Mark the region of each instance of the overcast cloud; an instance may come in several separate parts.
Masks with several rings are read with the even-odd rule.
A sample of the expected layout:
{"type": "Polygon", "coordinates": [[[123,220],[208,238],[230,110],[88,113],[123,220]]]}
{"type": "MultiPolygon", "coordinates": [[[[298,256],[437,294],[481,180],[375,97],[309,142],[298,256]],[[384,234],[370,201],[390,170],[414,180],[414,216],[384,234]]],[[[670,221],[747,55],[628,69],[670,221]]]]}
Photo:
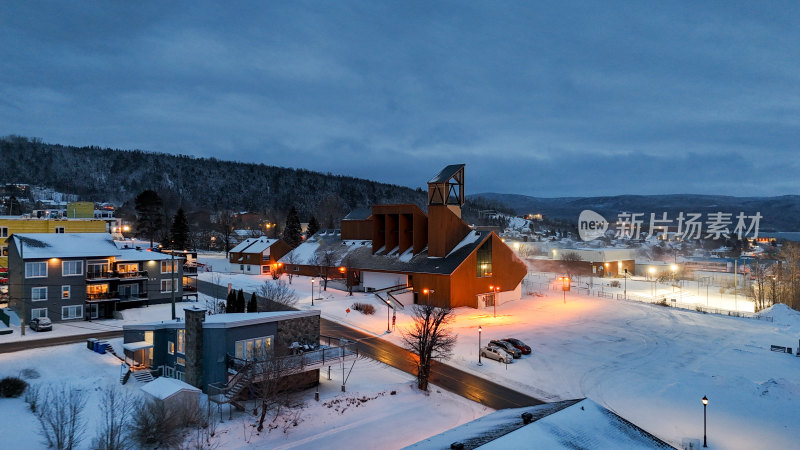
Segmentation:
{"type": "Polygon", "coordinates": [[[740,195],[798,194],[800,129],[800,2],[785,2],[474,2],[150,2],[18,2],[6,2],[0,12],[0,135],[15,134],[42,138],[45,142],[157,151],[318,170],[419,187],[445,164],[467,162],[467,188],[470,193],[491,191],[544,196],[692,193],[740,195]]]}

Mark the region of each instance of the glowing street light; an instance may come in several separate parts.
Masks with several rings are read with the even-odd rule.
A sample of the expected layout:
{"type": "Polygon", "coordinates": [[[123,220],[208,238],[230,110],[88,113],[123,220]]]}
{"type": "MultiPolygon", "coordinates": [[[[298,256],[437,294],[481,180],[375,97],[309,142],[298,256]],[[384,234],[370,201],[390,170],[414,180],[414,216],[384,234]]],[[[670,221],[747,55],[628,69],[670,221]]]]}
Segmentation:
{"type": "Polygon", "coordinates": [[[426,288],[423,288],[423,293],[426,294],[426,304],[430,305],[430,295],[431,293],[435,293],[435,290],[426,288]]]}
{"type": "Polygon", "coordinates": [[[390,308],[391,306],[389,301],[388,299],[383,301],[387,304],[387,329],[386,333],[390,333],[391,332],[390,327],[390,308]]]}
{"type": "Polygon", "coordinates": [[[314,306],[314,287],[315,279],[313,278],[311,278],[311,305],[314,306]]]}
{"type": "Polygon", "coordinates": [[[493,308],[494,310],[493,315],[495,319],[496,317],[496,306],[500,289],[500,287],[498,286],[494,286],[490,285],[489,288],[493,293],[493,308]]]}
{"type": "Polygon", "coordinates": [[[565,300],[566,292],[570,290],[570,278],[567,276],[562,276],[564,277],[559,277],[558,280],[562,285],[562,289],[564,297],[564,305],[566,302],[565,300]]]}

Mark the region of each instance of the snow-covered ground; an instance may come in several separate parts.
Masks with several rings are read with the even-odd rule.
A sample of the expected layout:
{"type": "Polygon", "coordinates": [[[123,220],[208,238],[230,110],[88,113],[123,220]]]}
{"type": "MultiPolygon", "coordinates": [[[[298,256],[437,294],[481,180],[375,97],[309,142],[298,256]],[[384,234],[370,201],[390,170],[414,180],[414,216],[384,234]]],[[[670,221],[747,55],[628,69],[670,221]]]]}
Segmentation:
{"type": "MultiPolygon", "coordinates": [[[[498,306],[496,318],[491,309],[457,308],[453,329],[458,335],[458,344],[450,364],[501,382],[534,396],[547,400],[589,397],[663,439],[676,445],[703,437],[703,409],[700,399],[705,395],[709,397],[708,416],[709,443],[716,448],[758,448],[767,443],[774,448],[799,448],[793,427],[800,396],[800,358],[770,351],[771,344],[796,348],[800,334],[800,314],[780,304],[762,313],[774,317],[774,322],[709,314],[635,302],[584,296],[568,293],[564,304],[561,292],[545,291],[544,297],[532,296],[498,306]],[[477,366],[478,331],[480,325],[483,341],[512,336],[525,340],[535,352],[508,366],[492,361],[477,366]]],[[[320,309],[324,317],[341,322],[397,343],[401,342],[400,330],[410,323],[406,310],[397,314],[397,331],[387,334],[387,307],[371,295],[355,293],[351,298],[344,292],[328,288],[328,292],[315,293],[315,309],[320,309]],[[373,303],[377,314],[367,316],[355,311],[345,312],[356,301],[373,303]]],[[[254,289],[269,277],[242,275],[220,275],[223,284],[230,282],[236,288],[254,289]]],[[[300,297],[299,307],[310,308],[310,278],[295,276],[292,285],[300,297]]],[[[646,288],[634,285],[633,293],[646,288]]],[[[630,279],[627,292],[632,292],[630,279]]]]}
{"type": "MultiPolygon", "coordinates": [[[[347,392],[341,392],[342,371],[333,368],[330,381],[323,372],[320,387],[320,402],[314,401],[314,390],[302,393],[303,406],[297,416],[286,416],[298,425],[285,428],[283,418],[276,422],[278,428],[258,434],[253,425],[258,417],[234,410],[233,420],[228,420],[228,407],[223,407],[223,422],[217,426],[216,444],[225,449],[266,448],[330,448],[335,449],[400,448],[492,412],[486,407],[435,388],[427,395],[415,389],[412,376],[374,361],[363,359],[357,361],[347,381],[347,392]]],[[[90,448],[91,440],[96,435],[102,387],[109,383],[119,383],[120,361],[108,354],[102,355],[89,351],[82,343],[0,355],[0,377],[19,375],[24,368],[35,368],[41,376],[26,381],[35,384],[66,382],[87,395],[87,405],[82,413],[88,427],[79,448],[90,448]]],[[[10,399],[0,398],[0,423],[1,449],[30,449],[46,447],[39,435],[39,424],[22,398],[10,399]]],[[[140,384],[131,381],[121,388],[141,395],[140,384]]]]}

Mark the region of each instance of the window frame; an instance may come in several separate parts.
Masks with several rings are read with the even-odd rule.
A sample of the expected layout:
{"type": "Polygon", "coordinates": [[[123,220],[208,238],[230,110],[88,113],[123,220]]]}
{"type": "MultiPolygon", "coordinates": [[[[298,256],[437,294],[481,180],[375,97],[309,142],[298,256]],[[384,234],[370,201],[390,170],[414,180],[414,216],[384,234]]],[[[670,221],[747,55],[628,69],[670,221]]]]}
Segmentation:
{"type": "Polygon", "coordinates": [[[48,288],[45,286],[36,286],[31,288],[31,295],[30,297],[32,302],[36,302],[47,301],[48,299],[48,288]],[[44,293],[44,298],[36,298],[34,295],[34,291],[41,292],[42,289],[44,293]]]}
{"type": "Polygon", "coordinates": [[[48,278],[48,266],[47,261],[35,261],[33,262],[25,262],[25,279],[42,278],[48,278]],[[34,267],[44,267],[44,275],[32,275],[34,267]]]}
{"type": "Polygon", "coordinates": [[[83,305],[66,305],[61,307],[61,320],[75,320],[83,318],[84,312],[83,305]],[[68,310],[74,309],[77,313],[73,316],[65,316],[64,312],[66,308],[68,310]]]}
{"type": "Polygon", "coordinates": [[[83,276],[83,260],[63,260],[62,263],[62,277],[83,276]],[[77,263],[78,267],[78,272],[73,272],[67,273],[66,268],[68,263],[71,265],[77,263]]]}
{"type": "Polygon", "coordinates": [[[46,308],[32,308],[31,311],[31,320],[38,317],[48,317],[48,309],[46,308]],[[45,314],[38,314],[42,312],[45,314]]]}
{"type": "Polygon", "coordinates": [[[71,297],[71,285],[62,285],[61,290],[61,299],[63,300],[72,298],[71,297]],[[64,295],[66,292],[66,296],[64,295]]]}

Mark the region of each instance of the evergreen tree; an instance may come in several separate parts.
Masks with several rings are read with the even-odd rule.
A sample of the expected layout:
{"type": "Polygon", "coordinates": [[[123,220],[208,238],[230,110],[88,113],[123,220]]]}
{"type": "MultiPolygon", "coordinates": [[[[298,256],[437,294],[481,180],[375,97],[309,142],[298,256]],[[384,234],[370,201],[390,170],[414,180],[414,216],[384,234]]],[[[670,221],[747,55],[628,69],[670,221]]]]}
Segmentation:
{"type": "Polygon", "coordinates": [[[135,198],[135,209],[137,214],[136,229],[137,233],[149,239],[151,247],[164,226],[163,221],[163,201],[155,191],[151,190],[145,190],[135,198]]]}
{"type": "Polygon", "coordinates": [[[245,299],[244,295],[243,290],[240,289],[236,297],[236,312],[240,313],[245,312],[245,299]]]}
{"type": "Polygon", "coordinates": [[[228,294],[226,302],[226,313],[234,313],[236,309],[236,298],[235,291],[231,290],[228,294]]]}
{"type": "Polygon", "coordinates": [[[186,250],[189,245],[189,236],[190,230],[187,219],[182,208],[179,208],[174,218],[170,232],[171,238],[171,249],[186,250]]]}
{"type": "Polygon", "coordinates": [[[320,229],[320,225],[317,220],[315,216],[312,215],[308,224],[306,236],[310,237],[317,233],[320,229]]]}
{"type": "Polygon", "coordinates": [[[302,231],[297,211],[294,206],[291,209],[287,218],[285,227],[283,233],[283,238],[292,248],[296,247],[301,243],[302,237],[301,238],[302,231]]]}
{"type": "Polygon", "coordinates": [[[247,304],[247,312],[249,313],[253,312],[257,312],[258,307],[257,306],[257,298],[255,292],[253,292],[250,299],[247,304]]]}

